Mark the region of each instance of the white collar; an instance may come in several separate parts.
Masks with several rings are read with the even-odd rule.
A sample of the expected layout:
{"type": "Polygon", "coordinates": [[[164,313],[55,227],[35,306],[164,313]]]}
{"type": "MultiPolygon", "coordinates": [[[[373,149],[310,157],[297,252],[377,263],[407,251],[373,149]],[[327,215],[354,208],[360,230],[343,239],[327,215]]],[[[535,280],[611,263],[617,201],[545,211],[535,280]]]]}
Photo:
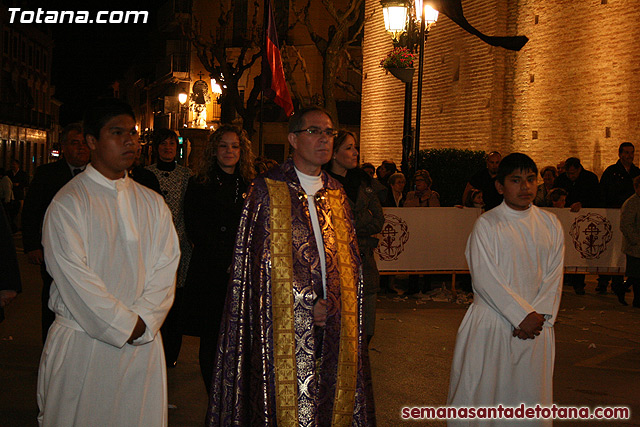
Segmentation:
{"type": "Polygon", "coordinates": [[[109,179],[93,167],[91,163],[86,166],[85,170],[81,176],[85,174],[95,182],[100,185],[104,187],[118,191],[127,188],[130,184],[131,180],[128,176],[128,174],[125,170],[125,176],[122,178],[114,180],[109,179]]]}

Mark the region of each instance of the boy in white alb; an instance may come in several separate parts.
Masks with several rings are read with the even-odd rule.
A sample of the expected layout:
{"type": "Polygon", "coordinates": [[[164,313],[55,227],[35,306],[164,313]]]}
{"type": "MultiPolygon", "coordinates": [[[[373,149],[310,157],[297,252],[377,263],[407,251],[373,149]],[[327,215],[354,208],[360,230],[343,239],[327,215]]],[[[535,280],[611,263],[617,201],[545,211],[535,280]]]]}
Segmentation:
{"type": "MultiPolygon", "coordinates": [[[[458,331],[451,372],[448,405],[457,407],[502,406],[519,407],[522,402],[528,406],[550,406],[552,402],[552,382],[555,348],[553,327],[560,303],[564,253],[564,236],[559,220],[551,213],[541,210],[532,204],[536,194],[537,167],[531,158],[521,153],[513,153],[500,162],[496,183],[497,191],[505,197],[503,203],[496,208],[482,215],[477,221],[467,243],[466,255],[473,281],[474,301],[467,312],[458,331]]],[[[497,419],[489,421],[450,419],[448,425],[513,425],[514,419],[497,419]]],[[[518,419],[518,425],[551,425],[551,420],[531,420],[523,424],[518,419]]]]}
{"type": "Polygon", "coordinates": [[[93,104],[86,113],[84,124],[86,140],[91,150],[91,162],[83,173],[75,177],[58,192],[49,206],[44,220],[43,243],[47,268],[53,279],[48,307],[57,315],[47,336],[39,368],[37,398],[40,411],[38,421],[42,427],[88,426],[166,426],[168,422],[167,383],[163,347],[159,330],[174,300],[176,272],[180,256],[178,240],[170,212],[161,196],[133,181],[127,174],[139,146],[134,114],[130,106],[117,100],[104,99],[93,104]]]}

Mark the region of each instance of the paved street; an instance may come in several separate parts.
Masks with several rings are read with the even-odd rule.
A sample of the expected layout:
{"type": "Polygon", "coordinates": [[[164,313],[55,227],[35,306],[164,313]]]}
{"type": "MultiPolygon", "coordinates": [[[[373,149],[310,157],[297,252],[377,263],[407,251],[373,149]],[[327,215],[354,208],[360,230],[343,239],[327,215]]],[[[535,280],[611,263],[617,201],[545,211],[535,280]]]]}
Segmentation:
{"type": "MultiPolygon", "coordinates": [[[[586,296],[576,296],[570,287],[564,292],[560,315],[556,328],[557,347],[554,386],[554,399],[558,405],[597,406],[630,406],[632,413],[632,420],[597,422],[598,426],[640,426],[640,394],[637,387],[640,382],[640,309],[620,306],[613,295],[599,296],[594,294],[595,277],[589,277],[586,296]]],[[[443,406],[446,401],[450,366],[457,327],[465,313],[466,306],[448,302],[433,301],[422,298],[393,298],[384,296],[379,299],[376,334],[371,344],[371,357],[378,423],[381,427],[404,425],[399,414],[403,406],[443,406]]],[[[7,319],[0,326],[0,427],[35,426],[37,410],[35,395],[38,362],[41,348],[39,325],[39,306],[40,280],[37,267],[27,264],[24,254],[19,254],[25,290],[6,311],[7,319]]],[[[170,410],[170,425],[179,427],[201,426],[208,402],[197,364],[197,339],[186,337],[177,367],[169,371],[169,402],[177,407],[170,410]]],[[[556,422],[568,426],[588,426],[594,422],[556,422]]],[[[444,422],[430,421],[419,425],[444,425],[444,422]]]]}

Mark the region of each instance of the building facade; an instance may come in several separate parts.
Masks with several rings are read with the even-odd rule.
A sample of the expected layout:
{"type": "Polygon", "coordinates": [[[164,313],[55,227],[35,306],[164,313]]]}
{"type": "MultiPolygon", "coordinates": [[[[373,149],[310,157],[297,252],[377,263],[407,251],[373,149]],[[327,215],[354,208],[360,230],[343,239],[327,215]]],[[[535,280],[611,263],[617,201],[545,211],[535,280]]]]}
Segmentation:
{"type": "MultiPolygon", "coordinates": [[[[226,48],[227,61],[236,66],[242,47],[252,35],[257,44],[247,50],[244,63],[249,63],[253,55],[259,52],[263,14],[263,2],[237,1],[167,0],[158,11],[157,57],[151,61],[156,64],[154,69],[144,69],[140,66],[132,69],[122,86],[127,100],[135,107],[144,141],[154,128],[166,127],[176,130],[190,142],[191,165],[200,154],[208,134],[221,124],[221,91],[215,86],[224,84],[203,65],[196,48],[183,31],[184,26],[195,28],[199,38],[210,43],[211,35],[226,48]],[[187,101],[180,105],[178,96],[182,92],[188,95],[187,101]],[[219,20],[221,13],[225,13],[226,25],[222,27],[219,20]],[[207,87],[204,92],[197,89],[204,87],[203,82],[207,87]]],[[[281,48],[289,88],[296,106],[322,102],[323,65],[321,56],[303,23],[294,24],[297,19],[295,11],[305,6],[286,0],[272,0],[280,38],[283,42],[281,48]]],[[[264,106],[264,123],[260,131],[260,112],[256,117],[252,139],[254,152],[282,162],[289,154],[286,117],[279,107],[268,100],[264,106]]],[[[338,103],[338,111],[345,114],[340,120],[351,129],[357,129],[359,124],[361,70],[342,62],[338,72],[342,86],[337,86],[334,93],[338,103]]],[[[312,2],[308,13],[319,37],[328,38],[331,26],[336,24],[321,2],[312,2]]],[[[261,61],[258,57],[243,74],[237,83],[240,98],[245,105],[249,101],[256,79],[261,74],[261,61]]],[[[357,63],[361,58],[361,46],[348,47],[349,56],[357,63]]],[[[336,6],[342,7],[353,0],[334,0],[336,6]]],[[[242,117],[236,114],[233,122],[242,127],[242,117]]]]}
{"type": "MultiPolygon", "coordinates": [[[[530,39],[521,51],[515,52],[489,46],[442,15],[430,33],[426,44],[420,148],[455,148],[490,151],[497,150],[505,154],[518,151],[530,155],[540,167],[554,165],[570,156],[579,157],[586,168],[599,174],[610,164],[617,160],[617,148],[623,141],[640,142],[640,105],[636,100],[640,94],[638,65],[640,58],[640,46],[635,41],[634,25],[640,17],[640,3],[605,0],[570,2],[559,0],[534,1],[530,0],[466,0],[462,2],[466,19],[484,34],[502,36],[525,35],[530,39]]],[[[363,47],[364,69],[361,134],[362,160],[377,163],[386,158],[400,162],[401,154],[404,84],[379,68],[380,61],[392,47],[390,35],[385,32],[381,8],[378,0],[367,0],[365,15],[373,17],[366,23],[363,47]]],[[[414,116],[415,108],[416,72],[414,76],[414,116]]]]}
{"type": "Polygon", "coordinates": [[[10,24],[8,8],[3,4],[0,10],[0,167],[9,168],[12,159],[17,159],[21,164],[23,170],[32,175],[36,167],[51,160],[51,150],[57,142],[59,132],[58,119],[60,103],[53,99],[54,88],[51,84],[51,68],[53,43],[50,33],[40,26],[15,23],[10,24]]]}

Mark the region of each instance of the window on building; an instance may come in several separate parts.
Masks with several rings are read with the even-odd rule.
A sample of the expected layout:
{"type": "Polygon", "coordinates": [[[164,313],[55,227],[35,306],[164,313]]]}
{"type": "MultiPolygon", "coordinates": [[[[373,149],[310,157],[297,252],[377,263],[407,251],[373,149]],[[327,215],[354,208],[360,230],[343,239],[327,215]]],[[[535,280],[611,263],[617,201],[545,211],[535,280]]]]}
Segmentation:
{"type": "Polygon", "coordinates": [[[22,41],[21,46],[20,58],[23,63],[26,62],[26,42],[24,41],[22,41]]]}
{"type": "Polygon", "coordinates": [[[48,56],[46,52],[43,52],[42,63],[42,68],[43,72],[47,73],[48,56]]]}
{"type": "Polygon", "coordinates": [[[17,59],[18,55],[18,40],[17,36],[13,36],[12,41],[12,57],[16,59],[17,59]]]}
{"type": "Polygon", "coordinates": [[[35,67],[36,69],[40,69],[41,52],[39,48],[36,48],[35,61],[35,67]]]}
{"type": "Polygon", "coordinates": [[[33,66],[33,47],[34,46],[30,45],[28,47],[28,60],[27,62],[29,66],[33,66]]]}

